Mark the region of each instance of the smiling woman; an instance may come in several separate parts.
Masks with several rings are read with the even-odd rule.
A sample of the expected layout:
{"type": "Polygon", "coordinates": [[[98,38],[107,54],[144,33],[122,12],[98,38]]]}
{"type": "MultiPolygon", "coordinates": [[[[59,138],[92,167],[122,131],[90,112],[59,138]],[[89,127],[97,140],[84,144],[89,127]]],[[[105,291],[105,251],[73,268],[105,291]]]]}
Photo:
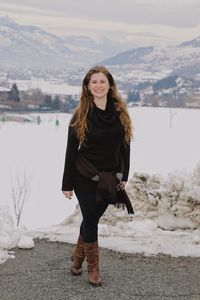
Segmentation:
{"type": "MultiPolygon", "coordinates": [[[[101,285],[101,278],[99,272],[98,228],[99,220],[106,210],[109,204],[116,203],[116,199],[120,192],[126,197],[125,189],[125,185],[128,179],[130,160],[131,121],[125,104],[122,100],[119,94],[114,80],[110,72],[104,66],[96,66],[88,71],[83,80],[79,107],[75,111],[70,123],[68,133],[68,138],[62,186],[62,190],[66,198],[71,199],[73,194],[73,188],[79,202],[83,218],[80,228],[80,233],[76,247],[73,256],[73,261],[71,271],[73,275],[80,275],[82,271],[82,263],[86,254],[88,265],[88,280],[90,284],[97,286],[101,285]]],[[[130,212],[133,213],[132,206],[130,205],[130,212]]]]}
{"type": "Polygon", "coordinates": [[[94,98],[94,102],[96,105],[98,107],[104,110],[105,110],[106,103],[107,99],[107,95],[110,88],[108,79],[107,78],[105,74],[100,72],[98,73],[96,73],[92,74],[88,85],[88,88],[90,92],[93,96],[94,98]]]}

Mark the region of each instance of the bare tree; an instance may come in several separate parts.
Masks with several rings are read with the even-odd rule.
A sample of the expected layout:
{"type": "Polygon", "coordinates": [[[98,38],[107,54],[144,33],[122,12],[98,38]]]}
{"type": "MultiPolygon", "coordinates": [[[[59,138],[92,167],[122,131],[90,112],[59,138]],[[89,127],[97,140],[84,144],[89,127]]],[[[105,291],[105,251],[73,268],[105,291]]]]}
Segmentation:
{"type": "Polygon", "coordinates": [[[11,184],[12,198],[14,207],[14,211],[16,219],[17,227],[19,227],[21,219],[22,212],[24,207],[24,205],[28,198],[30,193],[30,178],[24,170],[23,174],[21,177],[19,173],[16,175],[15,181],[13,181],[12,175],[10,172],[11,178],[11,184]]]}

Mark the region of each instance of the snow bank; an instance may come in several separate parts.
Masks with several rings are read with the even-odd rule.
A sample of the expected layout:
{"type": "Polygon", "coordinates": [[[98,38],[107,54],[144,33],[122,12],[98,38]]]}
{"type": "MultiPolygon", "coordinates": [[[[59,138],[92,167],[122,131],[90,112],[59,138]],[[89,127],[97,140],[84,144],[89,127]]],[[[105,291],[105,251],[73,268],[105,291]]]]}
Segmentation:
{"type": "Polygon", "coordinates": [[[34,242],[32,237],[28,235],[28,231],[21,229],[15,227],[13,219],[11,215],[9,207],[4,205],[5,206],[0,206],[0,264],[4,263],[8,258],[15,258],[14,253],[14,251],[10,250],[18,246],[19,248],[26,249],[30,249],[34,247],[34,242]]]}
{"type": "Polygon", "coordinates": [[[19,247],[17,248],[24,249],[30,249],[34,248],[35,243],[34,242],[32,237],[26,236],[22,236],[20,240],[17,245],[19,247]]]}
{"type": "Polygon", "coordinates": [[[10,214],[9,208],[6,206],[0,206],[0,264],[6,261],[9,257],[13,258],[13,252],[9,250],[17,246],[18,241],[20,236],[19,231],[15,229],[14,223],[12,218],[10,214]]]}
{"type": "Polygon", "coordinates": [[[141,212],[144,218],[155,220],[159,228],[167,230],[192,229],[200,228],[200,163],[198,163],[194,170],[189,174],[181,172],[174,172],[168,174],[167,178],[164,178],[160,175],[150,175],[142,173],[134,173],[133,177],[130,181],[127,187],[127,191],[132,200],[135,211],[141,212]]]}
{"type": "MultiPolygon", "coordinates": [[[[118,209],[110,205],[101,219],[98,228],[100,246],[119,251],[130,253],[142,253],[146,255],[155,255],[161,253],[168,254],[174,256],[200,256],[200,211],[199,207],[200,197],[200,162],[191,173],[176,172],[170,173],[165,178],[158,174],[150,175],[143,173],[134,173],[128,184],[126,189],[131,199],[135,211],[135,215],[128,215],[126,209],[118,209]]],[[[41,228],[36,232],[32,232],[32,236],[42,238],[47,238],[51,241],[57,241],[75,243],[79,232],[79,227],[82,219],[79,205],[77,205],[73,214],[66,218],[66,220],[60,224],[46,228],[41,228]]]]}
{"type": "MultiPolygon", "coordinates": [[[[200,256],[200,162],[190,173],[177,172],[169,173],[167,177],[156,174],[151,175],[143,173],[134,173],[134,176],[130,179],[126,189],[130,197],[135,211],[135,215],[128,215],[126,209],[118,209],[110,205],[101,219],[98,228],[100,246],[119,251],[131,253],[142,253],[146,255],[155,255],[161,253],[169,254],[175,256],[200,256]]],[[[77,205],[75,211],[60,224],[32,231],[21,231],[15,229],[7,207],[0,207],[0,263],[4,262],[8,258],[13,256],[9,250],[17,246],[24,249],[29,249],[35,246],[32,238],[47,238],[51,241],[57,241],[75,243],[79,232],[79,227],[82,219],[79,205],[77,205]]]]}

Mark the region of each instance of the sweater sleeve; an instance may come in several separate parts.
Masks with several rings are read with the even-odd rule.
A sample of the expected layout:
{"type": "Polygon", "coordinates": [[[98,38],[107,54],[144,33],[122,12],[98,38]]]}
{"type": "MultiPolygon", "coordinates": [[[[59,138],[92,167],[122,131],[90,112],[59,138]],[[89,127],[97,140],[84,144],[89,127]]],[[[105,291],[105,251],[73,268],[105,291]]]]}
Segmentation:
{"type": "Polygon", "coordinates": [[[124,142],[122,144],[121,151],[124,163],[124,170],[123,174],[122,181],[127,181],[128,179],[129,172],[130,166],[130,143],[128,144],[124,142]]]}
{"type": "Polygon", "coordinates": [[[73,176],[75,167],[75,163],[78,151],[79,145],[79,140],[76,135],[72,126],[69,126],[68,131],[67,147],[66,148],[65,160],[63,176],[62,183],[62,191],[72,191],[73,189],[73,176]]]}

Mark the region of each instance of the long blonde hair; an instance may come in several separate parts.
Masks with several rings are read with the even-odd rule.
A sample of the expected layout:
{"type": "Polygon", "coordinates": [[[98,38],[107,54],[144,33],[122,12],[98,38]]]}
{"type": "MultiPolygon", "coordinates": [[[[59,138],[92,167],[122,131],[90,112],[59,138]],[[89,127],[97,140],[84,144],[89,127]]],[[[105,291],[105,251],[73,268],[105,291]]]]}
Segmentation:
{"type": "Polygon", "coordinates": [[[85,140],[89,125],[88,123],[87,116],[90,108],[94,107],[93,96],[88,88],[88,85],[92,74],[101,72],[106,76],[109,82],[110,88],[108,92],[108,96],[110,96],[113,100],[115,102],[116,110],[119,111],[119,118],[121,123],[124,128],[125,132],[125,143],[129,143],[132,136],[131,120],[127,109],[126,105],[122,99],[117,89],[117,87],[113,77],[106,67],[102,66],[95,66],[88,71],[83,80],[82,85],[82,90],[79,105],[75,110],[69,126],[74,126],[75,132],[81,143],[85,140]]]}

